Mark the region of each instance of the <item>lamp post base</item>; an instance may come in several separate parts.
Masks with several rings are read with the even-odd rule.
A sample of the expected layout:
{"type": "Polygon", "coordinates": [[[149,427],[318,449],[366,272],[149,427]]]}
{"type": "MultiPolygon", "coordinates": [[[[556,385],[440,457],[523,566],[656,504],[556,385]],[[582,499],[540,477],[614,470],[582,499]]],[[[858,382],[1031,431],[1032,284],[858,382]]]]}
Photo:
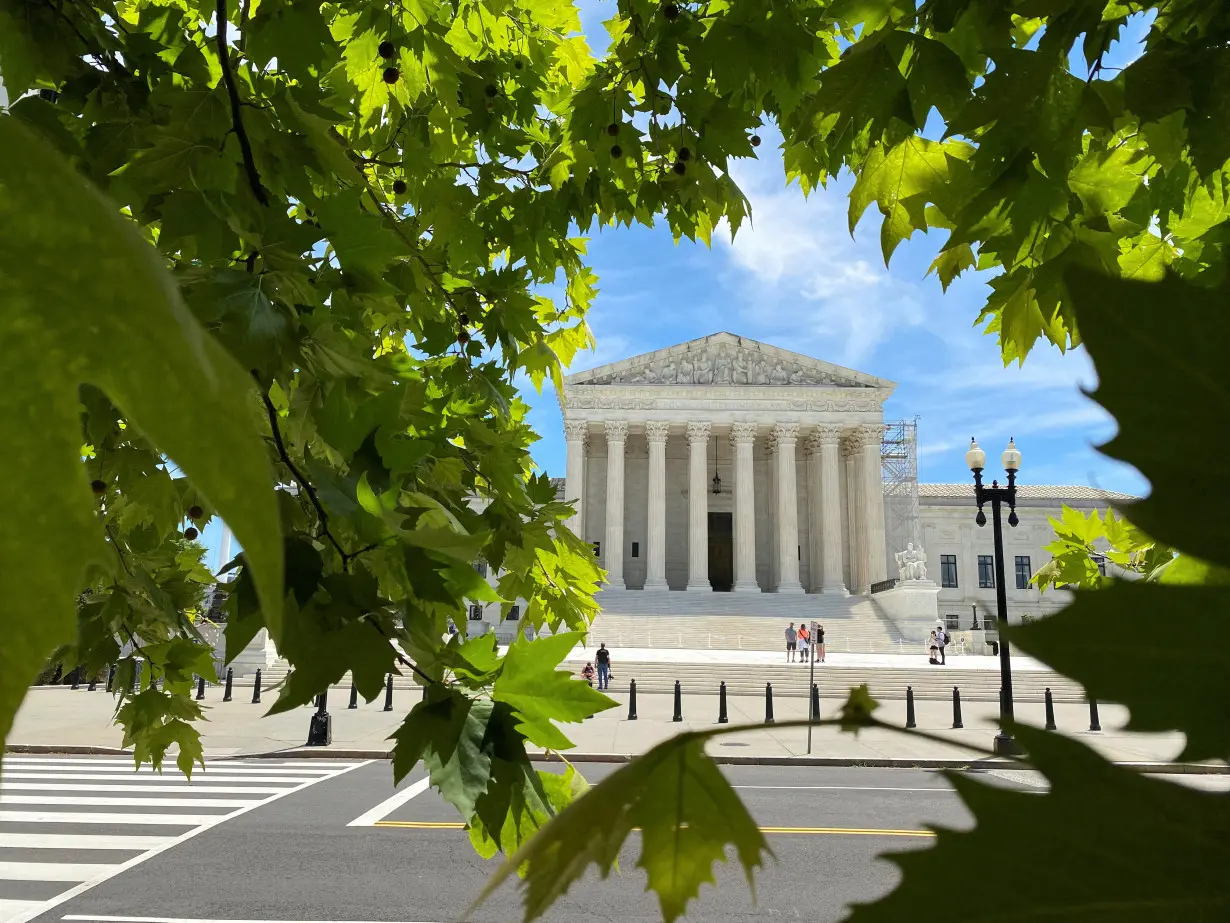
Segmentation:
{"type": "Polygon", "coordinates": [[[1004,733],[1000,733],[994,738],[993,745],[993,751],[996,756],[1014,757],[1023,755],[1023,751],[1012,736],[1004,733]]]}

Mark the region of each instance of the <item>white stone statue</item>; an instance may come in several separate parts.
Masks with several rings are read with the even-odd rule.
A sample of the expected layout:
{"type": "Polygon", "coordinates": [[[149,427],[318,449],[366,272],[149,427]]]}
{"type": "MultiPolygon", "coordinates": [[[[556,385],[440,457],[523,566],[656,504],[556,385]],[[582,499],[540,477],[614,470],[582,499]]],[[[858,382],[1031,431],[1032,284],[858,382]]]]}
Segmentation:
{"type": "Polygon", "coordinates": [[[729,384],[731,381],[731,361],[727,348],[724,346],[719,349],[715,358],[714,381],[717,384],[729,384]]]}
{"type": "Polygon", "coordinates": [[[686,352],[680,359],[677,381],[682,384],[692,384],[694,381],[694,371],[693,364],[686,352]]]}
{"type": "Polygon", "coordinates": [[[926,580],[926,563],[925,550],[920,546],[917,550],[911,541],[905,550],[895,554],[895,558],[899,568],[899,577],[900,581],[921,580],[926,580]]]}

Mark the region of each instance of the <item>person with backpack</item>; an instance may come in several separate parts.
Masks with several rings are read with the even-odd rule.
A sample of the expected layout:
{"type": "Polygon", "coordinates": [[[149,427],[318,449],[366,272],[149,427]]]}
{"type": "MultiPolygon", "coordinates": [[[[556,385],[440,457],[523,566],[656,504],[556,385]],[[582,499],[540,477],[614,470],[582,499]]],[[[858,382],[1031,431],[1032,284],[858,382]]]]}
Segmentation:
{"type": "Polygon", "coordinates": [[[810,664],[810,633],[805,623],[799,626],[797,633],[797,639],[799,658],[799,663],[806,665],[810,664]]]}
{"type": "Polygon", "coordinates": [[[610,671],[610,653],[603,642],[596,653],[598,685],[599,691],[609,689],[610,671]]]}
{"type": "Polygon", "coordinates": [[[939,665],[946,665],[945,649],[948,641],[948,636],[945,628],[942,623],[937,623],[935,634],[938,647],[939,665]]]}

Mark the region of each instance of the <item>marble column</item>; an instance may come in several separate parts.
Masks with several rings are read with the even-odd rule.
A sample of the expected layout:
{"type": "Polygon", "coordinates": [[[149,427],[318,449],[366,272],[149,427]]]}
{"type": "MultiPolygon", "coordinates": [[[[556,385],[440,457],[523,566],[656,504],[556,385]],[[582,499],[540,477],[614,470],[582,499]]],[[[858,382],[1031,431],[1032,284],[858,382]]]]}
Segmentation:
{"type": "Polygon", "coordinates": [[[775,434],[771,429],[764,439],[766,498],[766,516],[768,553],[767,580],[763,588],[764,592],[772,592],[776,589],[779,577],[778,560],[778,537],[776,525],[777,497],[777,443],[775,434]]]}
{"type": "Polygon", "coordinates": [[[758,592],[760,588],[756,579],[756,548],[753,450],[757,427],[755,423],[739,422],[731,425],[731,441],[735,451],[734,528],[735,550],[735,582],[733,588],[734,592],[758,592]]]}
{"type": "Polygon", "coordinates": [[[848,521],[848,544],[850,556],[850,589],[853,594],[864,595],[870,590],[866,578],[866,565],[864,509],[865,481],[861,476],[861,469],[858,463],[861,455],[861,444],[856,433],[842,442],[842,453],[846,477],[848,521]]]}
{"type": "Polygon", "coordinates": [[[866,549],[865,579],[869,585],[885,581],[887,574],[886,541],[882,465],[881,457],[884,427],[881,423],[861,426],[859,431],[862,447],[861,469],[864,481],[863,512],[865,523],[864,530],[866,549]]]}
{"type": "Polygon", "coordinates": [[[666,527],[665,519],[666,489],[666,447],[670,424],[662,421],[651,421],[646,424],[646,436],[648,444],[648,480],[647,553],[645,590],[667,590],[665,559],[666,527]]]}
{"type": "Polygon", "coordinates": [[[843,561],[841,533],[840,457],[839,459],[841,426],[825,424],[818,427],[811,437],[811,442],[819,480],[819,532],[820,539],[819,576],[812,586],[824,594],[848,595],[843,576],[843,561]]]}
{"type": "Polygon", "coordinates": [[[823,480],[821,475],[822,453],[818,432],[813,430],[804,443],[807,505],[809,579],[807,583],[807,591],[817,593],[822,592],[823,520],[822,499],[823,480]]]}
{"type": "Polygon", "coordinates": [[[584,503],[585,451],[588,435],[588,423],[584,421],[565,421],[564,425],[567,443],[566,466],[565,500],[575,504],[575,513],[565,522],[570,530],[584,539],[584,503]]]}
{"type": "Polygon", "coordinates": [[[799,550],[796,451],[799,428],[798,423],[778,423],[773,430],[777,444],[776,486],[777,504],[777,537],[779,569],[777,589],[779,593],[798,594],[804,592],[799,579],[799,550]]]}
{"type": "Polygon", "coordinates": [[[688,535],[689,561],[687,591],[712,591],[708,573],[708,529],[707,448],[711,431],[711,424],[707,422],[688,422],[687,427],[687,436],[689,444],[689,526],[688,535]]]}
{"type": "Polygon", "coordinates": [[[606,526],[603,553],[603,558],[607,574],[607,587],[613,589],[625,588],[624,575],[624,469],[625,449],[628,426],[627,421],[606,421],[607,459],[606,526]]]}

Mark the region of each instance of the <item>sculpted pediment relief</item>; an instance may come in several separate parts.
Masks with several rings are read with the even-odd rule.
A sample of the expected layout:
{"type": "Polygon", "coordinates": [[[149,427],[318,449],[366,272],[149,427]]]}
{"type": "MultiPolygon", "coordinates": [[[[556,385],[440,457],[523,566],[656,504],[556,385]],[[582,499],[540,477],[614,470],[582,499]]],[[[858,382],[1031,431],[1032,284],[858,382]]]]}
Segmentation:
{"type": "Polygon", "coordinates": [[[565,380],[570,385],[821,386],[859,388],[892,387],[892,383],[753,340],[721,333],[570,376],[565,380]]]}

